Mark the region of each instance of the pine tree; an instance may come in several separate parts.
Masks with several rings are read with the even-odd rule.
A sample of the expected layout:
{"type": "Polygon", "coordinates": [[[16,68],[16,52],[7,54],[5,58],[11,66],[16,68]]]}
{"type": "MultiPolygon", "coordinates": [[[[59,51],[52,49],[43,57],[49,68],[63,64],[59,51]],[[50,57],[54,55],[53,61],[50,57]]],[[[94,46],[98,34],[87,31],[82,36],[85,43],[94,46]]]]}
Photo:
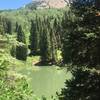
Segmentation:
{"type": "MultiPolygon", "coordinates": [[[[50,55],[50,36],[47,27],[44,24],[43,29],[41,33],[41,40],[40,40],[40,55],[41,55],[41,61],[42,63],[48,63],[50,60],[51,59],[51,55],[50,55]]],[[[45,24],[45,23],[44,23],[45,24]]]]}
{"type": "MultiPolygon", "coordinates": [[[[64,40],[63,45],[64,55],[62,55],[66,57],[69,55],[66,55],[67,49],[66,51],[66,46],[68,46],[67,42],[68,43],[69,43],[71,47],[70,50],[71,50],[71,54],[69,57],[71,56],[71,59],[73,64],[71,72],[73,75],[73,77],[69,80],[66,81],[66,88],[62,89],[61,95],[59,95],[59,100],[98,100],[100,99],[100,94],[99,96],[100,88],[100,84],[99,86],[100,80],[100,74],[98,74],[98,70],[91,71],[93,70],[90,68],[86,68],[92,66],[97,69],[96,65],[100,65],[100,33],[99,35],[100,29],[97,27],[100,27],[100,16],[97,16],[96,14],[98,10],[95,6],[93,0],[76,0],[77,2],[74,3],[71,8],[75,16],[74,22],[71,18],[71,20],[68,20],[68,16],[66,15],[62,24],[63,25],[63,29],[65,29],[65,33],[67,32],[67,36],[66,34],[63,36],[64,40]],[[66,30],[69,28],[68,33],[66,30]],[[84,1],[85,2],[80,2],[80,1],[84,1]],[[74,67],[76,66],[77,68],[74,67]],[[92,2],[93,1],[93,4],[92,2]],[[69,33],[71,34],[68,34],[69,33]],[[85,64],[85,67],[84,66],[85,64]]],[[[65,61],[67,60],[65,59],[64,59],[65,61]]]]}
{"type": "Polygon", "coordinates": [[[75,19],[73,13],[70,11],[66,12],[65,11],[62,21],[61,25],[62,23],[62,35],[61,36],[62,40],[61,38],[62,44],[62,51],[63,63],[67,63],[65,64],[70,63],[71,63],[73,58],[72,56],[73,46],[73,36],[74,30],[76,27],[76,25],[74,21],[75,21],[75,19]]]}
{"type": "Polygon", "coordinates": [[[44,63],[48,63],[55,64],[57,61],[57,42],[56,38],[55,34],[56,36],[54,29],[53,30],[54,27],[52,25],[49,17],[47,18],[44,17],[44,19],[42,23],[42,30],[41,34],[40,38],[41,36],[40,47],[41,61],[44,63]]]}
{"type": "Polygon", "coordinates": [[[66,88],[63,89],[61,93],[61,95],[59,95],[59,100],[99,100],[100,98],[100,94],[99,96],[100,90],[100,84],[99,86],[100,80],[100,74],[96,73],[98,72],[93,72],[89,70],[88,70],[77,69],[72,72],[72,73],[74,77],[69,80],[66,80],[66,88]]]}
{"type": "Polygon", "coordinates": [[[58,63],[57,62],[57,42],[56,37],[54,32],[55,32],[53,28],[51,28],[50,31],[50,39],[51,49],[50,54],[51,52],[51,60],[52,64],[58,63]]]}
{"type": "Polygon", "coordinates": [[[25,36],[25,35],[22,29],[21,25],[19,25],[17,31],[17,41],[19,42],[26,43],[25,36]]]}
{"type": "Polygon", "coordinates": [[[27,45],[25,44],[21,44],[19,43],[16,47],[16,57],[17,59],[26,61],[27,59],[27,45]]]}
{"type": "Polygon", "coordinates": [[[21,25],[19,25],[17,31],[17,39],[18,43],[16,47],[16,58],[20,60],[26,60],[27,58],[27,47],[26,42],[25,35],[22,29],[21,25]]]}
{"type": "Polygon", "coordinates": [[[3,25],[3,20],[1,15],[0,17],[0,34],[4,35],[3,34],[5,33],[3,25]]]}
{"type": "Polygon", "coordinates": [[[56,17],[54,20],[53,26],[54,30],[54,32],[55,34],[58,47],[58,49],[61,49],[62,44],[61,43],[61,34],[62,36],[61,31],[61,22],[59,18],[58,21],[56,17]]]}
{"type": "Polygon", "coordinates": [[[6,25],[7,23],[7,28],[6,33],[11,34],[12,34],[12,22],[9,20],[7,20],[6,25]]]}
{"type": "Polygon", "coordinates": [[[35,21],[31,20],[31,24],[30,37],[30,44],[31,54],[35,55],[38,54],[39,50],[39,31],[38,20],[35,21]]]}
{"type": "Polygon", "coordinates": [[[15,28],[15,32],[19,31],[18,30],[18,26],[19,26],[17,22],[16,21],[15,28]]]}

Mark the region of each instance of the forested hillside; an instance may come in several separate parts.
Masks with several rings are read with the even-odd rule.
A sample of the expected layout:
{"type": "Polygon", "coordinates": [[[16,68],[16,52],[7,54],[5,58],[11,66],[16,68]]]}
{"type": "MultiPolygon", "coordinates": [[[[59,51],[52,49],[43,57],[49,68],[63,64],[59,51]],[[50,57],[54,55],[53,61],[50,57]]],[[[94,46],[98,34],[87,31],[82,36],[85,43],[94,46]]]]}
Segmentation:
{"type": "Polygon", "coordinates": [[[0,13],[0,80],[0,100],[99,100],[100,98],[100,67],[100,26],[100,9],[98,3],[100,4],[99,0],[75,0],[65,7],[60,9],[52,8],[36,9],[34,5],[30,3],[24,7],[22,7],[16,10],[1,10],[0,13]]]}

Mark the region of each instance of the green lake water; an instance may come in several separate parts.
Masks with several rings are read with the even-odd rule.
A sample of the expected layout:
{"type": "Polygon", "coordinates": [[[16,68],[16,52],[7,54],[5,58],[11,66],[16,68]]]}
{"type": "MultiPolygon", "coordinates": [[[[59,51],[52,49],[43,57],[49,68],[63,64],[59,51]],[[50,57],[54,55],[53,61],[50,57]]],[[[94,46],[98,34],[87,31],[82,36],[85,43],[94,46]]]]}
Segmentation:
{"type": "Polygon", "coordinates": [[[44,96],[48,98],[51,98],[51,96],[55,96],[57,91],[58,92],[60,93],[62,87],[63,88],[65,85],[64,81],[65,83],[66,79],[70,79],[71,77],[71,73],[66,71],[66,69],[65,68],[61,68],[54,66],[44,66],[40,67],[36,66],[37,67],[26,67],[18,69],[18,73],[20,73],[26,76],[28,76],[26,77],[30,80],[29,81],[30,86],[34,93],[34,96],[35,94],[37,98],[38,97],[44,96]]]}

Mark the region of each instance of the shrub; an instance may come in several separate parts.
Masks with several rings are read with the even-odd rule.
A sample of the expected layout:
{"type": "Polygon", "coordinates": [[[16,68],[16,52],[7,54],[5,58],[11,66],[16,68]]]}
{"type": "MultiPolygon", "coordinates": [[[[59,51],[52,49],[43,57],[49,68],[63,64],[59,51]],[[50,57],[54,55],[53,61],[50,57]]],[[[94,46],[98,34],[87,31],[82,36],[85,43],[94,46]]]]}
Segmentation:
{"type": "Polygon", "coordinates": [[[20,75],[13,73],[9,72],[8,68],[9,70],[9,62],[5,60],[2,58],[2,60],[0,60],[0,100],[30,100],[30,96],[32,93],[29,88],[29,86],[26,80],[26,78],[20,75]]]}
{"type": "Polygon", "coordinates": [[[16,57],[16,46],[14,45],[12,45],[12,47],[10,51],[10,53],[12,57],[16,57]]]}
{"type": "Polygon", "coordinates": [[[20,44],[16,46],[16,58],[20,60],[26,60],[27,58],[27,46],[24,44],[20,44]]]}

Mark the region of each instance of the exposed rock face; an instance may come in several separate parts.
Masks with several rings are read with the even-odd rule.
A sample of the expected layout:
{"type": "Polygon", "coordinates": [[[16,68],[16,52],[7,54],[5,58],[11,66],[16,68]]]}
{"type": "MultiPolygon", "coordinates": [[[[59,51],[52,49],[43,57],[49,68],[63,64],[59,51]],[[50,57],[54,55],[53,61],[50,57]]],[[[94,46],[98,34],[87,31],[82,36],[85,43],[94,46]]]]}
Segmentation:
{"type": "Polygon", "coordinates": [[[64,8],[66,6],[66,2],[63,0],[41,0],[41,2],[44,2],[39,6],[44,6],[50,8],[64,8]]]}
{"type": "MultiPolygon", "coordinates": [[[[71,0],[38,0],[37,3],[38,1],[37,9],[50,8],[63,8],[67,5],[68,5],[73,1],[71,0]]],[[[34,4],[34,1],[33,2],[34,4]]]]}

